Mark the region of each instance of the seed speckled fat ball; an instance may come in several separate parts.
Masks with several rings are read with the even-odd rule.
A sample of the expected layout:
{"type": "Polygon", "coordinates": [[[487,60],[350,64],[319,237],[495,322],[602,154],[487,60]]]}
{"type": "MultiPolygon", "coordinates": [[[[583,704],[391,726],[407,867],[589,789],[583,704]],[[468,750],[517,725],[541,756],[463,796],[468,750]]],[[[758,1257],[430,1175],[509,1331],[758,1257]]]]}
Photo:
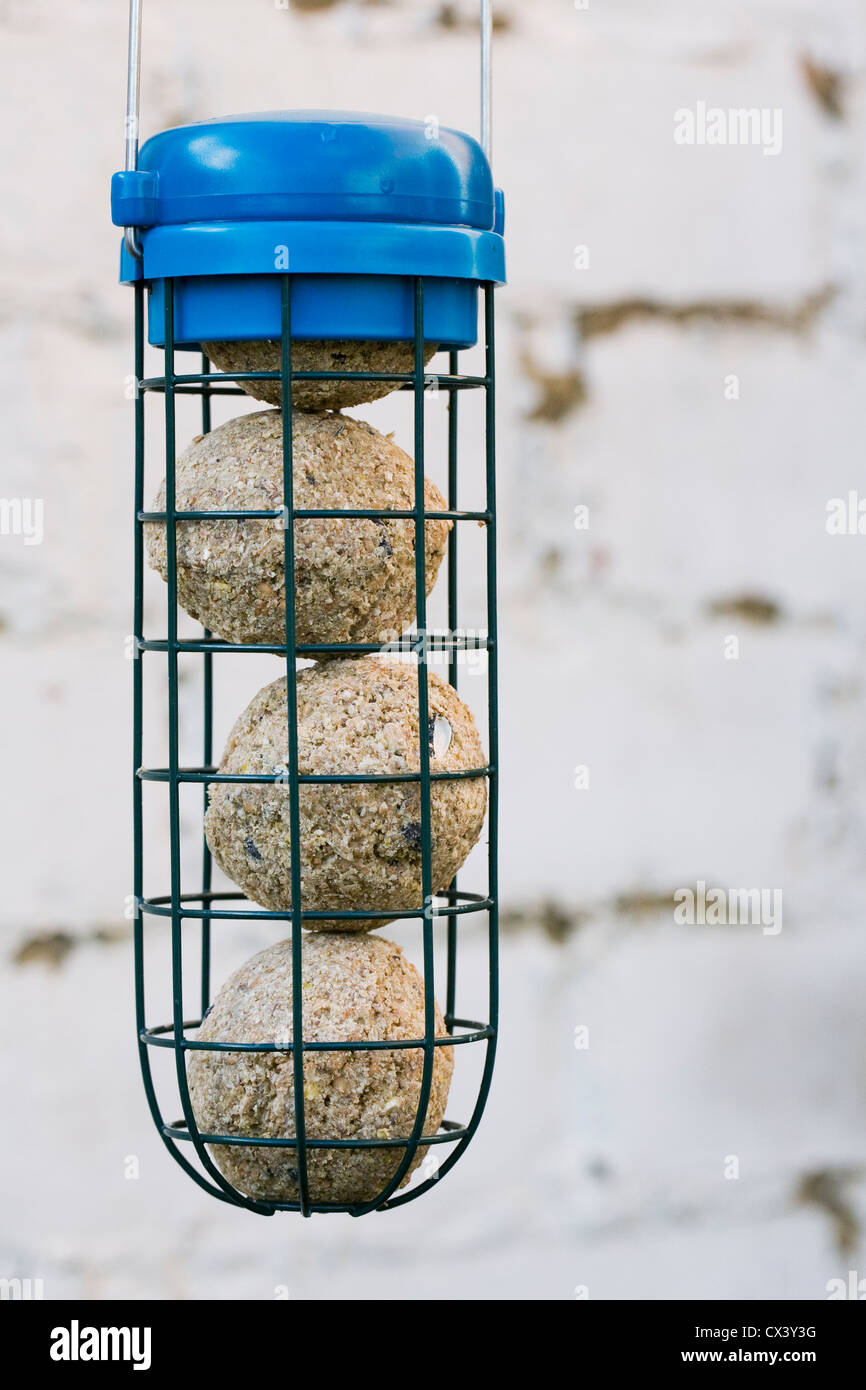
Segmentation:
{"type": "MultiPolygon", "coordinates": [[[[414,345],[408,342],[362,341],[313,341],[293,340],[292,345],[292,371],[317,371],[405,373],[414,371],[414,345]]],[[[293,382],[293,406],[304,411],[334,410],[368,403],[386,396],[399,387],[394,382],[324,381],[293,382]]],[[[282,363],[282,350],[280,341],[209,342],[201,345],[217,370],[230,373],[239,372],[280,371],[282,363]]],[[[282,406],[282,384],[278,381],[248,381],[238,383],[248,394],[271,405],[282,406]]],[[[425,366],[439,349],[434,344],[425,347],[425,366]]]]}
{"type": "MultiPolygon", "coordinates": [[[[302,951],[304,1041],[379,1041],[423,1038],[425,1023],[423,982],[398,946],[380,937],[322,934],[304,937],[302,951]]],[[[304,1105],[307,1137],[330,1140],[408,1138],[415,1121],[421,1088],[423,1052],[410,1049],[306,1052],[304,1056],[304,1105]]],[[[197,1122],[202,1132],[242,1137],[295,1138],[293,1066],[292,1053],[239,1053],[192,1051],[189,1062],[190,1093],[197,1122]]],[[[292,1035],[292,961],[290,940],[266,948],[243,965],[221,989],[197,1035],[201,1041],[245,1043],[289,1042],[292,1035]]],[[[312,1201],[343,1204],[373,1201],[396,1172],[404,1150],[378,1147],[367,1149],[312,1149],[307,1151],[309,1190],[312,1201]]],[[[296,1201],[299,1194],[296,1150],[288,1148],[213,1145],[210,1152],[224,1176],[245,1195],[261,1200],[296,1201]]],[[[444,1114],[453,1070],[453,1047],[436,1047],[424,1135],[436,1134],[444,1114]]],[[[438,1005],[435,1014],[436,1037],[447,1036],[438,1005]]],[[[401,1187],[430,1148],[420,1148],[401,1187]]]]}
{"type": "MultiPolygon", "coordinates": [[[[313,911],[409,911],[422,909],[422,834],[419,783],[301,784],[300,789],[302,908],[313,911]]],[[[290,800],[285,775],[288,753],[286,682],[282,678],[261,690],[232,728],[220,769],[223,774],[262,773],[275,777],[273,783],[213,783],[205,823],[206,838],[217,863],[250,899],[273,911],[291,908],[290,800]]],[[[300,774],[402,773],[419,771],[417,666],[372,655],[326,663],[301,671],[297,678],[299,761],[300,774]]],[[[444,890],[478,839],[486,810],[485,777],[431,782],[432,890],[444,890]]],[[[431,671],[428,675],[429,721],[427,732],[431,772],[462,771],[485,766],[483,748],[470,712],[447,683],[431,671]]],[[[304,922],[313,931],[370,931],[389,918],[314,919],[304,922]]]]}
{"type": "MultiPolygon", "coordinates": [[[[296,635],[299,643],[384,642],[394,639],[415,617],[415,525],[407,519],[303,518],[295,523],[295,579],[296,635]]],[[[284,533],[281,519],[178,522],[177,529],[177,577],[179,602],[186,611],[220,637],[236,643],[283,643],[285,639],[284,533]]],[[[401,448],[367,424],[340,415],[293,413],[293,477],[295,506],[300,509],[330,508],[404,510],[414,507],[414,464],[401,448]]],[[[282,412],[270,410],[239,417],[196,439],[176,463],[176,505],[178,510],[274,510],[283,505],[282,412]]],[[[432,590],[446,545],[449,522],[431,520],[424,525],[427,590],[432,590]]],[[[166,579],[167,550],[164,524],[146,525],[149,563],[166,579]]],[[[446,510],[446,502],[432,483],[425,481],[425,510],[446,510]]],[[[154,510],[165,509],[165,483],[155,498],[154,510]]]]}

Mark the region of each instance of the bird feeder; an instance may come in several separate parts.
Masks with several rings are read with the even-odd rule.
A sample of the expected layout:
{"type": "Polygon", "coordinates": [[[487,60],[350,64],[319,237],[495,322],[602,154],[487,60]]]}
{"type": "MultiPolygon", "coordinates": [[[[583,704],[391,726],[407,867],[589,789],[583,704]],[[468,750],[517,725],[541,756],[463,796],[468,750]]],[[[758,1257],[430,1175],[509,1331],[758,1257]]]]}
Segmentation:
{"type": "Polygon", "coordinates": [[[112,181],[112,221],[124,230],[120,280],[133,289],[135,305],[134,863],[136,1022],[142,1074],[153,1119],[170,1154],[211,1196],[260,1214],[388,1211],[420,1196],[452,1168],[477,1130],[490,1086],[497,1032],[497,787],[494,287],[504,281],[503,202],[489,170],[491,4],[482,4],[482,146],[467,134],[388,116],[318,111],[282,111],[209,120],[155,134],[138,150],[141,0],[131,0],[126,166],[112,181]],[[418,766],[404,772],[304,772],[298,660],[314,658],[325,675],[331,661],[363,660],[382,649],[379,641],[298,640],[297,566],[302,525],[312,520],[402,525],[412,530],[414,602],[410,629],[400,640],[412,673],[418,766]],[[414,394],[414,447],[410,502],[402,507],[297,505],[297,391],[336,386],[414,394]],[[311,788],[396,787],[416,797],[420,898],[403,911],[371,900],[341,911],[305,903],[304,805],[311,788]],[[308,1036],[304,946],[325,918],[337,953],[355,923],[406,920],[417,926],[423,945],[422,1029],[408,1039],[308,1036]],[[205,625],[198,636],[179,635],[184,528],[253,522],[279,528],[285,586],[283,630],[273,640],[230,640],[205,625]],[[198,396],[205,444],[212,433],[212,400],[250,393],[280,400],[281,495],[266,507],[188,507],[179,500],[177,400],[198,396]],[[291,900],[266,910],[241,889],[215,892],[208,844],[194,885],[185,880],[181,788],[199,783],[206,812],[228,791],[274,786],[286,802],[291,900]],[[249,920],[271,924],[274,942],[285,936],[291,987],[287,1035],[267,1041],[198,1036],[212,1008],[211,943],[223,924],[249,920]],[[310,1086],[304,1066],[345,1053],[351,1058],[412,1054],[419,1062],[412,1117],[401,1134],[310,1133],[310,1086]],[[285,764],[280,771],[227,772],[215,761],[213,701],[221,657],[267,652],[285,676],[285,764]],[[243,1058],[251,1066],[264,1054],[288,1069],[291,1098],[286,1128],[276,1135],[213,1131],[200,1124],[188,1070],[203,1059],[243,1058]],[[466,769],[437,771],[438,731],[427,672],[430,652],[445,653],[450,687],[457,689],[463,651],[485,649],[489,740],[485,757],[466,769]],[[471,892],[453,877],[443,888],[435,882],[434,796],[441,785],[480,782],[487,788],[487,882],[471,892]],[[463,1046],[484,1049],[477,1096],[469,1116],[424,1130],[440,1048],[455,1056],[463,1046]],[[340,1200],[323,1199],[310,1175],[324,1154],[381,1149],[397,1156],[378,1190],[340,1200]],[[466,390],[484,393],[486,499],[479,511],[460,510],[459,404],[466,390]],[[489,964],[488,1015],[479,1021],[458,1015],[461,925],[475,913],[486,924],[489,964]],[[467,524],[486,529],[486,634],[464,635],[459,612],[460,533],[467,524]],[[425,389],[446,393],[448,498],[442,506],[425,505],[425,389]],[[290,1158],[295,1193],[266,1196],[226,1176],[219,1157],[234,1147],[277,1164],[290,1158]],[[428,546],[418,542],[432,522],[446,523],[447,632],[427,632],[428,546]],[[143,802],[144,783],[163,784],[170,851],[170,884],[151,884],[143,802]],[[162,636],[143,630],[147,528],[163,536],[168,619],[162,636]],[[164,504],[148,511],[144,490],[146,420],[159,397],[164,410],[164,504]],[[167,931],[170,935],[172,1017],[152,1019],[145,984],[145,961],[167,931]],[[202,691],[199,766],[181,764],[190,730],[181,728],[180,682],[197,665],[202,691]],[[151,1063],[159,1048],[172,1052],[179,1119],[165,1118],[151,1063]],[[142,766],[146,715],[168,725],[168,766],[142,766]],[[167,669],[164,708],[144,710],[142,667],[156,653],[167,669]],[[267,364],[214,370],[214,343],[249,353],[251,343],[272,352],[267,364]],[[313,370],[304,352],[322,342],[349,345],[349,371],[332,358],[313,370]],[[434,947],[445,949],[444,1032],[436,1030],[434,947]],[[401,1191],[421,1152],[439,1157],[437,1171],[401,1191]],[[461,372],[461,353],[480,342],[485,346],[482,374],[461,372]],[[383,351],[370,369],[351,355],[351,346],[374,343],[383,351]],[[161,375],[145,375],[146,345],[160,353],[161,375]],[[185,1017],[184,998],[193,981],[200,1016],[185,1017]],[[446,372],[427,368],[433,346],[448,355],[446,372]],[[397,371],[387,346],[402,344],[410,357],[397,371]],[[192,352],[194,371],[177,362],[192,352]]]}

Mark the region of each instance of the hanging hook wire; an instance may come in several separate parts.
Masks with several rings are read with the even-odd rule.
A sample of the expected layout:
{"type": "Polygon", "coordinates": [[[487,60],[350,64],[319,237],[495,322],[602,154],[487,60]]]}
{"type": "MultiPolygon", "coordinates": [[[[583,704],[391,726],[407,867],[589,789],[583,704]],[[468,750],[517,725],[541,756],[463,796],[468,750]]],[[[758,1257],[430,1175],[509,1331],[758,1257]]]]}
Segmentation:
{"type": "Polygon", "coordinates": [[[492,157],[492,22],[493,0],[481,0],[481,145],[489,162],[492,157]]]}
{"type": "MultiPolygon", "coordinates": [[[[130,0],[129,19],[127,98],[125,129],[125,171],[130,172],[137,170],[139,145],[140,93],[142,14],[142,0],[130,0]]],[[[127,249],[135,259],[141,259],[142,253],[138,229],[134,227],[124,227],[124,238],[127,249]]]]}
{"type": "MultiPolygon", "coordinates": [[[[125,131],[125,171],[137,170],[139,144],[141,56],[142,18],[143,0],[130,0],[129,17],[127,100],[125,131]]],[[[492,161],[492,50],[493,0],[481,0],[481,144],[488,161],[492,161]]],[[[124,238],[127,249],[135,259],[141,259],[142,252],[138,229],[134,227],[125,227],[124,238]]]]}

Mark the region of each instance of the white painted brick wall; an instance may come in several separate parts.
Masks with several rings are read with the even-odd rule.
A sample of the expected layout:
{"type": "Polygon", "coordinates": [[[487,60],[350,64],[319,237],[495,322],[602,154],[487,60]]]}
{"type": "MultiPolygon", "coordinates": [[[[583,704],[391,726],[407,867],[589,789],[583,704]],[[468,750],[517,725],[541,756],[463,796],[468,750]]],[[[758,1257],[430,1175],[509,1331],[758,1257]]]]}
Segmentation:
{"type": "MultiPolygon", "coordinates": [[[[866,1266],[863,883],[866,659],[865,538],[827,536],[826,500],[865,486],[866,28],[862,6],[821,0],[755,0],[747,9],[722,3],[500,0],[494,164],[508,198],[509,288],[499,298],[504,964],[504,1034],[490,1111],[472,1148],[441,1189],[400,1213],[359,1223],[259,1221],[204,1198],[167,1158],[145,1111],[132,1036],[131,954],[116,934],[131,879],[128,817],[131,533],[130,295],[114,285],[118,239],[107,218],[108,178],[121,159],[125,26],[122,4],[0,3],[0,84],[16,138],[0,164],[0,349],[5,495],[45,498],[45,544],[0,537],[0,646],[4,658],[2,1000],[5,1109],[28,1140],[5,1146],[0,1274],[45,1277],[50,1296],[267,1298],[284,1282],[296,1298],[567,1297],[581,1283],[596,1297],[823,1297],[826,1280],[866,1266]],[[675,925],[670,894],[703,878],[717,885],[781,887],[783,931],[675,925]],[[783,151],[677,147],[673,112],[697,104],[782,108],[783,151]],[[839,75],[842,116],[830,115],[805,77],[804,60],[839,75]],[[55,968],[34,960],[33,938],[58,931],[79,942],[55,968]],[[823,1172],[849,1214],[844,1226],[809,1196],[823,1172]],[[606,306],[620,326],[581,333],[606,306]],[[141,1181],[123,1181],[125,1155],[141,1156],[141,1181]],[[589,766],[590,790],[573,789],[575,765],[589,766]],[[590,507],[589,530],[574,530],[575,505],[590,507]],[[740,638],[740,660],[723,659],[728,635],[740,638]],[[589,1027],[590,1049],[573,1048],[577,1025],[589,1027]],[[575,246],[589,247],[589,268],[574,269],[575,246]],[[730,1154],[741,1161],[738,1181],[723,1177],[730,1154]],[[728,375],[739,378],[739,400],[724,398],[728,375]]],[[[145,27],[144,131],[217,112],[296,105],[386,110],[476,128],[474,5],[458,4],[447,28],[434,0],[281,9],[265,0],[148,0],[145,27]]],[[[220,718],[229,721],[260,682],[246,665],[221,690],[220,718]]],[[[467,929],[465,999],[483,994],[483,943],[467,929]]],[[[223,969],[261,944],[240,927],[221,943],[223,969]]],[[[402,407],[390,400],[360,413],[404,436],[402,407]]],[[[452,1113],[466,1112],[468,1079],[456,1088],[452,1113]]],[[[148,603],[156,624],[163,590],[154,580],[148,603]]]]}

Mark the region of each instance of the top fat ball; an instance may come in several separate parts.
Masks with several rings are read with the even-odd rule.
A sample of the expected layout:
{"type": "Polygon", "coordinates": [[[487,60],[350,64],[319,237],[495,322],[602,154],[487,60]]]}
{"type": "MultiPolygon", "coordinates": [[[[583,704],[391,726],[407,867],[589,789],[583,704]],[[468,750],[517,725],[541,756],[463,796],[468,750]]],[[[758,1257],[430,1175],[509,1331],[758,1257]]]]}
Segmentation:
{"type": "MultiPolygon", "coordinates": [[[[414,344],[407,342],[322,340],[318,341],[294,340],[291,348],[293,372],[368,372],[389,374],[413,372],[414,367],[414,344]]],[[[294,407],[307,411],[336,410],[375,401],[398,389],[398,382],[322,381],[294,381],[292,395],[294,407]]],[[[280,371],[282,359],[281,342],[272,340],[261,341],[209,342],[201,345],[212,364],[220,371],[230,373],[241,372],[280,371]]],[[[274,380],[238,382],[244,391],[254,398],[276,406],[282,406],[282,383],[274,380]]],[[[434,344],[425,347],[425,366],[438,350],[434,344]]]]}

